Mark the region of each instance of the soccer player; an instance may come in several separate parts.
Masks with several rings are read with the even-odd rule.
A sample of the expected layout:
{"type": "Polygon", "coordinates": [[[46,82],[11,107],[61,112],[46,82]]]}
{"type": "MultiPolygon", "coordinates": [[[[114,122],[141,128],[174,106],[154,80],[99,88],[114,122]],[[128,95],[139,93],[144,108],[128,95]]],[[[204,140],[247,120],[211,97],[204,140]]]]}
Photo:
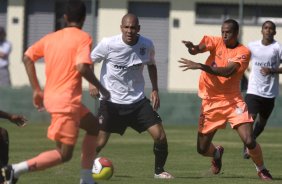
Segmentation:
{"type": "Polygon", "coordinates": [[[92,84],[97,87],[105,99],[109,98],[109,93],[98,81],[90,67],[92,63],[90,57],[92,39],[87,33],[81,30],[86,16],[86,6],[82,1],[74,0],[68,2],[64,16],[67,27],[53,33],[48,34],[28,48],[24,55],[23,59],[33,92],[33,105],[40,111],[45,109],[51,114],[51,123],[48,129],[47,137],[56,142],[56,148],[42,153],[35,157],[25,161],[7,166],[2,168],[2,174],[8,184],[12,184],[16,183],[20,175],[24,173],[42,170],[61,164],[70,160],[78,137],[79,127],[86,131],[82,145],[81,175],[80,184],[95,184],[91,170],[95,156],[96,137],[98,133],[98,119],[81,103],[82,89],[82,77],[92,84]],[[34,63],[43,56],[45,60],[46,83],[44,89],[44,93],[39,84],[34,63]]]}
{"type": "Polygon", "coordinates": [[[2,27],[0,27],[0,87],[7,87],[11,86],[11,82],[9,68],[9,56],[12,50],[12,45],[6,38],[6,32],[4,28],[2,27]]]}
{"type": "MultiPolygon", "coordinates": [[[[100,78],[101,82],[110,93],[112,97],[108,100],[100,100],[99,117],[100,129],[98,139],[97,152],[100,152],[102,148],[106,145],[111,133],[116,133],[123,135],[128,126],[140,133],[146,130],[151,135],[154,141],[153,151],[155,155],[155,169],[154,178],[167,179],[174,177],[163,169],[168,155],[168,147],[167,140],[160,116],[156,112],[160,105],[160,100],[158,92],[157,73],[157,68],[155,62],[155,53],[154,46],[151,40],[138,34],[140,27],[138,18],[133,14],[126,14],[122,19],[120,28],[122,33],[112,37],[104,38],[94,49],[91,53],[92,61],[95,63],[103,61],[100,78]],[[151,99],[152,105],[150,104],[150,100],[145,97],[144,90],[144,86],[143,69],[146,64],[147,66],[152,85],[151,99]]],[[[96,95],[97,91],[93,85],[90,94],[96,95]]]]}
{"type": "MultiPolygon", "coordinates": [[[[9,156],[9,140],[8,131],[4,128],[0,127],[0,169],[8,164],[9,156]]],[[[27,119],[24,116],[15,114],[11,114],[0,110],[0,118],[2,118],[6,119],[15,124],[19,127],[22,127],[26,125],[26,123],[27,119]]],[[[4,178],[0,175],[0,182],[1,184],[4,182],[4,178]]]]}
{"type": "MultiPolygon", "coordinates": [[[[0,167],[2,167],[8,164],[9,156],[9,140],[8,131],[4,128],[0,127],[0,167]]],[[[27,120],[24,116],[15,114],[11,114],[0,110],[0,118],[3,118],[8,120],[12,123],[16,124],[18,127],[22,127],[25,126],[27,120]]],[[[1,178],[0,181],[1,183],[1,178]]]]}
{"type": "MultiPolygon", "coordinates": [[[[249,112],[255,121],[253,135],[255,139],[262,133],[265,127],[274,107],[275,99],[279,93],[279,74],[282,73],[282,69],[280,66],[282,59],[282,48],[281,44],[277,42],[274,38],[276,31],[276,25],[271,21],[267,21],[262,24],[261,34],[262,32],[262,39],[249,43],[248,46],[252,54],[251,58],[252,64],[251,71],[249,77],[249,81],[247,93],[245,97],[249,112]]],[[[248,150],[244,148],[244,158],[248,159],[249,157],[248,150]]]]}
{"type": "Polygon", "coordinates": [[[184,58],[179,59],[180,65],[183,71],[190,70],[202,70],[199,82],[199,90],[198,94],[202,101],[201,112],[199,122],[197,141],[197,149],[198,153],[208,157],[212,157],[212,163],[211,170],[213,174],[219,174],[222,166],[222,157],[225,149],[220,145],[216,146],[211,142],[218,129],[222,129],[225,128],[227,122],[230,122],[232,128],[236,130],[241,139],[248,150],[257,170],[258,176],[263,180],[273,180],[271,175],[264,165],[262,152],[260,146],[253,137],[252,125],[253,121],[252,117],[249,115],[246,103],[244,101],[240,91],[240,81],[244,72],[248,66],[251,53],[247,48],[238,42],[239,25],[234,19],[229,19],[224,21],[221,28],[221,37],[209,36],[204,36],[200,43],[196,45],[189,41],[182,41],[188,49],[188,52],[193,55],[209,51],[210,54],[204,65],[184,58]]]}

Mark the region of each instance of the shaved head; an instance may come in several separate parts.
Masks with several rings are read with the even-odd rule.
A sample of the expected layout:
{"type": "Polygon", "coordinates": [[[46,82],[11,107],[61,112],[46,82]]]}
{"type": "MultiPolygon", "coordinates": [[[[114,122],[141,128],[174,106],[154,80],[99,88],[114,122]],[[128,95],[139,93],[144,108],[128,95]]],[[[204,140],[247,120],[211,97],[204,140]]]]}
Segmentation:
{"type": "Polygon", "coordinates": [[[131,13],[129,13],[123,16],[121,24],[124,25],[127,20],[132,20],[130,21],[135,22],[136,25],[139,25],[139,20],[137,16],[131,13]]]}

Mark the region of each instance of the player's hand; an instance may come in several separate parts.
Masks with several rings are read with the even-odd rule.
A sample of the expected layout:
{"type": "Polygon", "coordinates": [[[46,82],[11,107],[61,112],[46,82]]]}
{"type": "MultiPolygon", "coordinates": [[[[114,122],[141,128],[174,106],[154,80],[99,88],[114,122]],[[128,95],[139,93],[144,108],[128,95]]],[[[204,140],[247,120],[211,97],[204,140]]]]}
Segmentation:
{"type": "Polygon", "coordinates": [[[201,68],[201,64],[199,63],[194,62],[190,60],[183,58],[181,58],[178,62],[182,64],[178,67],[183,68],[183,71],[190,70],[188,69],[196,70],[194,69],[199,69],[201,68]]]}
{"type": "Polygon", "coordinates": [[[100,92],[102,96],[102,100],[106,100],[110,99],[111,95],[109,91],[103,86],[101,84],[100,88],[100,92]]]}
{"type": "Polygon", "coordinates": [[[197,49],[195,45],[190,41],[184,41],[183,39],[182,43],[188,48],[188,52],[193,55],[197,54],[197,49]]]}
{"type": "Polygon", "coordinates": [[[22,127],[26,125],[27,121],[27,120],[24,116],[20,115],[11,115],[10,119],[9,119],[11,122],[16,124],[17,126],[22,127]]]}
{"type": "Polygon", "coordinates": [[[99,98],[100,96],[99,91],[94,85],[90,84],[89,85],[89,92],[90,96],[94,97],[95,98],[99,98]]]}
{"type": "Polygon", "coordinates": [[[43,102],[43,91],[39,90],[35,90],[33,93],[33,104],[38,111],[41,112],[45,110],[45,108],[43,102]]]}
{"type": "Polygon", "coordinates": [[[110,99],[110,93],[107,89],[102,86],[100,88],[100,92],[102,95],[102,100],[106,100],[110,99]]]}
{"type": "Polygon", "coordinates": [[[194,47],[194,45],[191,41],[187,41],[183,40],[182,43],[189,49],[193,49],[194,47]]]}
{"type": "Polygon", "coordinates": [[[159,109],[160,105],[160,100],[159,95],[157,90],[153,90],[151,93],[151,100],[153,109],[156,111],[159,109]]]}
{"type": "Polygon", "coordinates": [[[272,74],[272,69],[270,68],[262,67],[260,71],[260,73],[264,76],[271,74],[272,74]]]}

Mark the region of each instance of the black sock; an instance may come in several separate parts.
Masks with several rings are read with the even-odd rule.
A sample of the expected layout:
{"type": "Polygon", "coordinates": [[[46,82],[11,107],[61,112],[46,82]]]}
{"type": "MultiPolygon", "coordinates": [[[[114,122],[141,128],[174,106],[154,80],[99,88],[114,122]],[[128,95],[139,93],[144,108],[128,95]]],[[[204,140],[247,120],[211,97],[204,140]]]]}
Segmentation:
{"type": "Polygon", "coordinates": [[[155,155],[155,172],[156,174],[160,174],[160,173],[164,172],[164,165],[165,165],[168,154],[168,145],[167,143],[159,144],[155,143],[154,146],[153,150],[155,155]]]}

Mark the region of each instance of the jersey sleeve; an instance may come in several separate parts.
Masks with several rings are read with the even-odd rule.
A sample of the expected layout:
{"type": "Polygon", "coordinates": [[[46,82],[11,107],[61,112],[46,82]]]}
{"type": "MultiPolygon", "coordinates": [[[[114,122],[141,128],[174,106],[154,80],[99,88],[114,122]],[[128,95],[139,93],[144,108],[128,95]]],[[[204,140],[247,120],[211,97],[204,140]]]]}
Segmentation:
{"type": "Polygon", "coordinates": [[[108,42],[106,38],[104,38],[93,50],[91,53],[91,58],[92,62],[99,62],[103,61],[106,57],[109,49],[108,48],[108,42]]]}
{"type": "Polygon", "coordinates": [[[92,63],[90,58],[90,54],[92,43],[92,38],[90,36],[86,36],[85,39],[84,38],[79,46],[78,45],[76,60],[76,64],[87,63],[85,64],[90,64],[92,63]]]}
{"type": "Polygon", "coordinates": [[[241,47],[243,48],[239,48],[236,56],[230,59],[229,58],[229,62],[233,62],[241,64],[240,65],[240,69],[239,69],[240,71],[245,70],[248,68],[249,62],[251,57],[251,53],[250,50],[245,47],[241,47]]]}
{"type": "Polygon", "coordinates": [[[12,46],[10,42],[6,41],[5,41],[1,47],[1,48],[0,52],[4,54],[6,56],[8,56],[10,53],[12,49],[12,46]]]}
{"type": "Polygon", "coordinates": [[[44,56],[44,47],[45,39],[47,39],[47,36],[44,37],[40,39],[40,40],[36,42],[28,48],[24,54],[30,58],[33,62],[37,62],[36,61],[44,56]]]}
{"type": "Polygon", "coordinates": [[[208,36],[204,36],[200,42],[200,44],[204,44],[206,48],[205,48],[204,52],[209,51],[211,51],[215,49],[216,42],[216,40],[217,42],[216,37],[208,36]]]}

